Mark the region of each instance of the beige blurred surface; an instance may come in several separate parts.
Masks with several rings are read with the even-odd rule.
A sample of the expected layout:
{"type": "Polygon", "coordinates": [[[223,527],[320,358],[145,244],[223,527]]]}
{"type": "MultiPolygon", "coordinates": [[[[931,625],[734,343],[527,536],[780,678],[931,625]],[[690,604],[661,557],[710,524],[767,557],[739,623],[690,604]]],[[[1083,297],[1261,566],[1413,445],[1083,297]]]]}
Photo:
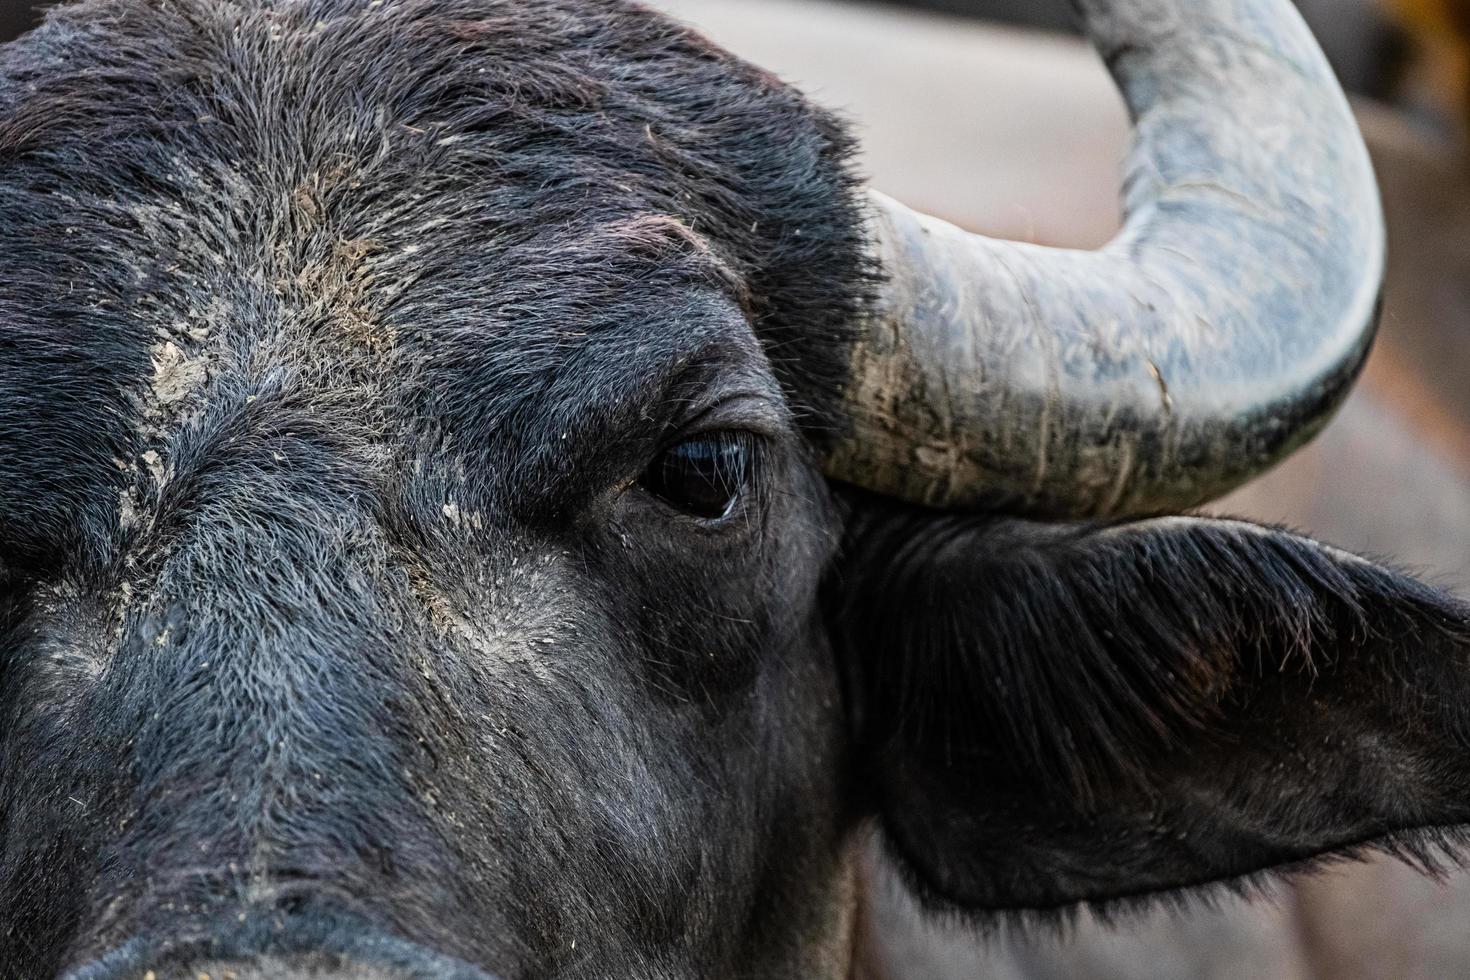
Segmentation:
{"type": "MultiPolygon", "coordinates": [[[[936,18],[808,0],[657,0],[664,7],[854,119],[865,142],[864,165],[877,186],[918,207],[990,235],[1090,247],[1106,239],[1117,223],[1117,182],[1126,145],[1125,113],[1094,54],[1075,41],[936,18]]],[[[1325,434],[1287,463],[1216,505],[1219,511],[1290,525],[1334,543],[1393,561],[1470,595],[1470,180],[1464,159],[1382,110],[1364,106],[1361,113],[1382,181],[1390,229],[1390,268],[1384,325],[1363,382],[1325,434]]],[[[876,869],[871,927],[879,975],[904,980],[1214,978],[1220,980],[1450,980],[1470,977],[1470,877],[1432,881],[1392,860],[1347,864],[1272,890],[1273,901],[1244,902],[1233,897],[1183,913],[1156,910],[1109,929],[1083,916],[1067,933],[1002,930],[983,941],[964,929],[926,921],[887,873],[876,869]]]]}
{"type": "Polygon", "coordinates": [[[863,141],[862,165],[877,187],[910,205],[998,236],[1056,244],[1097,245],[1106,240],[1117,226],[1117,173],[1127,146],[1125,109],[1090,47],[1079,40],[882,8],[856,8],[823,0],[654,0],[652,5],[666,9],[850,119],[863,141]],[[1045,98],[1046,92],[1065,92],[1065,99],[1045,98]]]}

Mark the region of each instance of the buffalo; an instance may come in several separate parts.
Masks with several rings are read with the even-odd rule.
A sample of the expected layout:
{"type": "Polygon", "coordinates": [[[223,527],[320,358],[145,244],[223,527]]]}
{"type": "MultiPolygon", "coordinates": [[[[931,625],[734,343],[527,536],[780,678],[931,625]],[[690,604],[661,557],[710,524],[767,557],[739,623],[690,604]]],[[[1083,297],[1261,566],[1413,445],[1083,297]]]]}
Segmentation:
{"type": "Polygon", "coordinates": [[[1363,141],[1319,51],[1286,0],[1083,0],[1082,15],[1136,119],[1123,233],[1097,253],[1049,249],[971,236],[862,189],[844,126],[786,85],[646,7],[612,0],[80,0],[0,53],[0,976],[88,979],[193,977],[552,978],[845,977],[852,968],[857,856],[875,833],[929,907],[969,921],[1057,921],[1082,903],[1104,914],[1373,848],[1431,867],[1454,858],[1470,808],[1470,608],[1401,573],[1276,528],[1183,513],[1264,470],[1318,432],[1351,385],[1371,342],[1384,259],[1382,219],[1363,141]]]}

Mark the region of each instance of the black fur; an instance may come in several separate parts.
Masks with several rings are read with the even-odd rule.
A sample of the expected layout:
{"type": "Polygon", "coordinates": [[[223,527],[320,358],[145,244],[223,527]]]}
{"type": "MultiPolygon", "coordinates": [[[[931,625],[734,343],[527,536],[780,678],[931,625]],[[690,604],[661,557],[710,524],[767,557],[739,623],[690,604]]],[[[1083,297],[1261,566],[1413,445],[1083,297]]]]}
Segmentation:
{"type": "MultiPolygon", "coordinates": [[[[0,539],[7,575],[0,689],[0,977],[40,977],[127,949],[118,971],[241,951],[236,915],[351,922],[514,977],[810,975],[831,952],[844,911],[825,898],[841,878],[835,679],[815,634],[813,592],[832,539],[807,448],[831,426],[846,334],[866,288],[847,136],[792,90],[633,3],[511,0],[115,0],[65,7],[0,55],[0,539]],[[757,432],[772,485],[722,530],[691,528],[628,483],[697,419],[757,432]]],[[[316,929],[251,932],[262,950],[308,952],[316,929]]]]}
{"type": "Polygon", "coordinates": [[[1079,901],[1106,902],[1240,876],[1370,841],[1431,866],[1438,843],[1458,841],[1470,800],[1470,703],[1458,695],[1470,666],[1470,608],[1400,574],[1274,529],[1235,522],[1173,518],[1114,526],[1046,526],[995,518],[943,516],[870,504],[851,528],[850,573],[832,590],[863,753],[880,764],[864,778],[891,845],[935,904],[974,909],[1050,909],[1079,901]]]}
{"type": "Polygon", "coordinates": [[[815,462],[840,419],[848,346],[871,291],[847,136],[790,89],[638,5],[617,0],[83,0],[0,53],[0,977],[161,978],[215,971],[531,978],[837,978],[848,970],[855,846],[872,817],[934,900],[967,913],[1100,899],[1202,883],[1463,819],[1465,611],[1410,581],[1279,534],[1196,526],[1078,529],[904,512],[866,498],[839,509],[815,462]],[[752,483],[726,520],[701,523],[642,488],[638,476],[674,442],[714,430],[737,430],[754,454],[752,483]]]}

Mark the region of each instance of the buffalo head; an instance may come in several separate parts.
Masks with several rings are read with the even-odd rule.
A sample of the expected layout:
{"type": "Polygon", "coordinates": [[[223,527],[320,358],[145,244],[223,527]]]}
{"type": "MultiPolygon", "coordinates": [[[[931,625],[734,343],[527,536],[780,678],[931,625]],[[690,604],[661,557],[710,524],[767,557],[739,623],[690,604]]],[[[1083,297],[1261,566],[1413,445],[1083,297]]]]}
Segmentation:
{"type": "Polygon", "coordinates": [[[1170,516],[1259,471],[1322,425],[1368,348],[1383,254],[1375,191],[1357,131],[1319,53],[1284,0],[1086,0],[1082,12],[1138,119],[1126,232],[1100,254],[1060,252],[975,238],[859,191],[843,128],[786,86],[636,3],[585,0],[81,0],[0,53],[0,975],[84,979],[254,976],[585,978],[842,977],[849,968],[856,847],[875,829],[933,906],[966,916],[1111,903],[1199,886],[1365,844],[1426,857],[1470,811],[1466,609],[1397,573],[1271,528],[1170,516]]]}

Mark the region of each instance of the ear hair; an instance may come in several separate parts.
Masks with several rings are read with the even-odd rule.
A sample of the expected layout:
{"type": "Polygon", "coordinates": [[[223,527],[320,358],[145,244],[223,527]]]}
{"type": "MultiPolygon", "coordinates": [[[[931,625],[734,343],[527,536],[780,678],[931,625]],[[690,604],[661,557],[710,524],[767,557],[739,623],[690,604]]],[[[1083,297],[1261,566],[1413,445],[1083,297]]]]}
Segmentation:
{"type": "Polygon", "coordinates": [[[875,747],[894,737],[949,766],[979,765],[1001,779],[1071,792],[1085,807],[1112,780],[1142,781],[1147,760],[1191,732],[1209,737],[1212,723],[1244,686],[1235,683],[1241,674],[1299,673],[1311,676],[1378,639],[1407,652],[1427,630],[1470,641],[1470,608],[1390,569],[1280,531],[1236,521],[1166,518],[1127,524],[1067,526],[908,512],[855,521],[831,619],[851,670],[862,738],[875,747]]]}

